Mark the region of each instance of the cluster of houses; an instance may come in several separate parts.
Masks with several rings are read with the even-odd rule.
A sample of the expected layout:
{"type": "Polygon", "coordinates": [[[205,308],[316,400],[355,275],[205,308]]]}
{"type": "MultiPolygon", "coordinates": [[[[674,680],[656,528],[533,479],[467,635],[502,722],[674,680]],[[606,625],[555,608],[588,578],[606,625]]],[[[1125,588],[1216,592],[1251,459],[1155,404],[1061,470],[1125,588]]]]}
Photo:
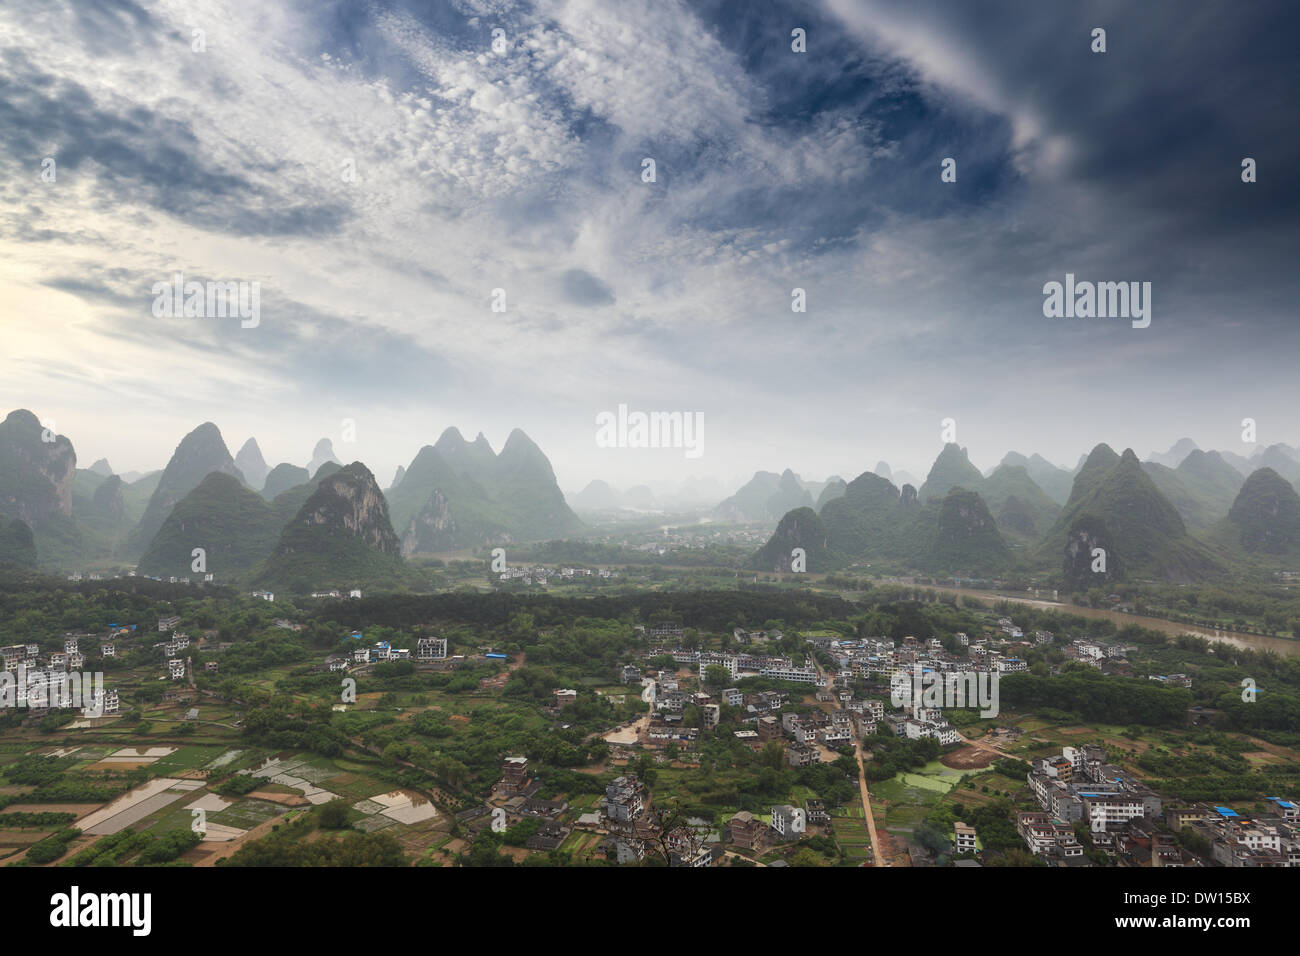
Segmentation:
{"type": "Polygon", "coordinates": [[[1278,797],[1268,797],[1269,812],[1245,815],[1227,807],[1204,803],[1182,808],[1163,808],[1160,795],[1106,761],[1105,749],[1096,745],[1063,748],[1060,755],[1032,760],[1027,779],[1042,812],[1018,814],[1017,829],[1031,851],[1061,865],[1086,865],[1084,852],[1075,835],[1075,823],[1086,824],[1093,846],[1133,860],[1137,865],[1166,866],[1206,865],[1207,861],[1180,846],[1173,835],[1188,827],[1210,847],[1210,861],[1226,867],[1300,866],[1300,805],[1278,797]],[[1162,816],[1170,834],[1159,826],[1162,816]]]}
{"type": "MultiPolygon", "coordinates": [[[[188,576],[170,576],[165,579],[156,575],[137,575],[136,570],[131,570],[124,576],[133,578],[138,576],[143,580],[151,580],[160,583],[164,581],[171,584],[190,584],[192,579],[188,576]]],[[[67,580],[74,582],[79,582],[83,580],[96,581],[105,579],[100,573],[94,572],[87,573],[75,572],[67,575],[67,580]]],[[[202,578],[202,582],[209,583],[214,582],[214,573],[205,573],[202,578]]],[[[119,574],[113,574],[110,578],[123,577],[119,574]]]]}
{"type": "Polygon", "coordinates": [[[525,844],[529,850],[556,850],[574,830],[601,834],[597,852],[618,863],[640,862],[652,854],[665,856],[670,866],[711,867],[723,858],[728,844],[742,850],[760,852],[769,846],[803,838],[809,825],[829,826],[830,818],[823,801],[810,798],[802,809],[787,805],[772,806],[769,821],[743,810],[719,828],[700,818],[664,819],[653,810],[649,789],[634,773],[625,773],[609,781],[595,808],[572,819],[567,802],[538,799],[536,794],[542,784],[531,774],[527,757],[510,755],[503,761],[502,776],[487,803],[457,815],[472,839],[489,827],[500,830],[530,818],[540,822],[525,844]]]}
{"type": "MultiPolygon", "coordinates": [[[[815,668],[794,665],[792,658],[744,653],[715,652],[692,650],[675,647],[655,646],[645,654],[647,660],[665,656],[671,657],[678,667],[697,665],[702,673],[709,666],[718,666],[727,670],[733,678],[743,676],[760,676],[783,681],[812,684],[819,683],[819,674],[815,668]]],[[[652,629],[651,637],[656,637],[652,629]]]]}
{"type": "Polygon", "coordinates": [[[618,572],[601,569],[566,567],[551,568],[540,566],[507,567],[496,574],[501,583],[518,582],[526,586],[537,585],[546,588],[554,577],[567,584],[582,579],[610,579],[619,577],[618,572]]]}
{"type": "MultiPolygon", "coordinates": [[[[380,641],[369,647],[362,646],[354,649],[350,655],[333,655],[325,659],[323,666],[326,670],[333,672],[347,671],[350,666],[374,663],[385,661],[414,660],[424,662],[444,661],[448,659],[448,642],[447,638],[429,637],[418,638],[414,658],[409,648],[394,648],[389,641],[380,641]]],[[[362,635],[358,633],[352,635],[353,639],[360,640],[362,635]]]]}
{"type": "MultiPolygon", "coordinates": [[[[897,673],[907,673],[917,664],[940,673],[955,672],[1021,673],[1028,670],[1028,663],[1018,648],[1055,644],[1056,636],[1052,632],[1039,630],[1029,637],[1007,617],[998,621],[998,632],[1004,636],[973,637],[965,633],[956,633],[956,640],[963,653],[948,652],[938,638],[920,639],[905,636],[900,643],[884,638],[866,638],[858,640],[844,640],[831,637],[816,637],[807,639],[830,655],[841,670],[868,679],[892,679],[897,673]]],[[[1061,645],[1064,658],[1088,664],[1107,674],[1128,675],[1129,667],[1124,646],[1079,639],[1061,645]]]]}
{"type": "MultiPolygon", "coordinates": [[[[1118,826],[1109,821],[1105,830],[1091,829],[1092,844],[1111,853],[1126,865],[1160,867],[1201,867],[1209,865],[1228,867],[1300,867],[1300,804],[1277,797],[1267,798],[1268,810],[1258,814],[1240,813],[1232,808],[1206,803],[1164,810],[1163,814],[1132,816],[1118,826]],[[1209,848],[1206,855],[1199,855],[1180,843],[1177,836],[1187,828],[1209,848]]],[[[1089,866],[1072,825],[1051,812],[1018,813],[1017,830],[1033,853],[1059,866],[1089,866]]]]}
{"type": "Polygon", "coordinates": [[[1097,744],[1080,747],[1065,747],[1057,757],[1033,759],[1027,778],[1039,806],[1054,819],[1070,825],[1081,820],[1087,824],[1096,841],[1102,834],[1111,833],[1133,820],[1145,817],[1159,817],[1162,808],[1161,797],[1140,781],[1128,776],[1119,768],[1106,762],[1106,751],[1097,744]]]}
{"type": "Polygon", "coordinates": [[[121,709],[117,690],[97,688],[90,690],[84,675],[77,678],[74,694],[73,678],[69,673],[83,671],[86,660],[79,641],[95,635],[81,632],[69,632],[64,635],[62,649],[43,654],[38,644],[30,643],[12,645],[0,648],[0,660],[14,693],[12,699],[15,706],[28,709],[34,718],[42,716],[52,708],[72,702],[72,706],[83,706],[84,715],[117,714],[121,709]]]}
{"type": "Polygon", "coordinates": [[[1007,673],[1027,670],[1027,663],[1019,657],[1005,654],[987,639],[973,639],[960,632],[957,636],[958,644],[967,649],[965,655],[948,652],[938,638],[920,639],[909,636],[898,642],[885,638],[868,638],[846,640],[824,637],[807,639],[831,657],[842,675],[876,681],[891,681],[901,674],[909,679],[916,664],[938,673],[973,672],[1007,673]]]}
{"type": "Polygon", "coordinates": [[[1066,660],[1084,664],[1100,671],[1107,676],[1131,676],[1131,667],[1126,655],[1130,648],[1123,645],[1099,642],[1085,639],[1075,639],[1062,646],[1061,650],[1066,660]]]}
{"type": "MultiPolygon", "coordinates": [[[[855,699],[847,678],[837,680],[832,689],[817,692],[818,700],[839,704],[829,711],[818,709],[803,714],[783,710],[789,702],[789,694],[771,690],[746,693],[732,686],[713,693],[682,691],[674,673],[664,668],[655,679],[654,712],[647,727],[646,740],[651,745],[675,744],[689,748],[698,738],[701,728],[686,725],[683,714],[688,705],[699,709],[703,730],[714,730],[720,725],[723,705],[736,712],[743,729],[733,731],[736,738],[757,751],[770,741],[785,742],[785,757],[790,766],[801,767],[822,761],[823,752],[851,746],[857,737],[875,735],[879,721],[885,720],[884,705],[880,700],[855,699]]],[[[629,684],[641,671],[630,665],[621,674],[629,684]]],[[[719,655],[700,655],[702,666],[709,666],[719,655]]],[[[742,658],[730,657],[732,663],[742,658]]]]}
{"type": "Polygon", "coordinates": [[[666,852],[670,866],[709,867],[724,856],[724,845],[733,845],[745,850],[761,851],[766,843],[802,838],[809,822],[828,824],[829,819],[822,801],[810,800],[807,810],[786,805],[773,806],[767,823],[749,811],[738,812],[718,831],[701,818],[676,821],[665,834],[662,821],[648,811],[648,795],[644,784],[630,773],[616,778],[608,784],[597,813],[582,815],[577,826],[606,830],[611,836],[613,854],[619,863],[643,860],[647,852],[666,852]]]}
{"type": "MultiPolygon", "coordinates": [[[[1186,826],[1210,845],[1210,855],[1213,862],[1225,867],[1300,867],[1300,803],[1274,796],[1267,798],[1267,810],[1261,814],[1240,812],[1228,807],[1204,803],[1185,808],[1172,808],[1166,811],[1166,822],[1170,830],[1180,832],[1186,826]]],[[[1165,861],[1164,865],[1180,865],[1165,861]]]]}
{"type": "MultiPolygon", "coordinates": [[[[926,705],[919,700],[904,705],[900,713],[883,715],[883,722],[898,737],[914,740],[927,739],[936,739],[941,746],[950,746],[962,743],[961,734],[947,722],[940,707],[926,705]]],[[[906,675],[896,675],[894,681],[906,681],[906,675]]]]}

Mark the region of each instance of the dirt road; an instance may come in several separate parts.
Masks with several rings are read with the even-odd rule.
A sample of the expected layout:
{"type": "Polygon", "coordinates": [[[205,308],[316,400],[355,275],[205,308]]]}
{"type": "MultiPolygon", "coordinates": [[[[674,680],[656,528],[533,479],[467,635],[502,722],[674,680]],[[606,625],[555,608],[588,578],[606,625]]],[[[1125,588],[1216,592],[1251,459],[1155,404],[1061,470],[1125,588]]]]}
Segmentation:
{"type": "Polygon", "coordinates": [[[888,860],[881,852],[870,802],[869,793],[865,776],[865,764],[860,740],[855,740],[855,754],[859,769],[859,783],[861,798],[865,814],[865,820],[872,848],[873,864],[883,866],[889,866],[888,860]]]}

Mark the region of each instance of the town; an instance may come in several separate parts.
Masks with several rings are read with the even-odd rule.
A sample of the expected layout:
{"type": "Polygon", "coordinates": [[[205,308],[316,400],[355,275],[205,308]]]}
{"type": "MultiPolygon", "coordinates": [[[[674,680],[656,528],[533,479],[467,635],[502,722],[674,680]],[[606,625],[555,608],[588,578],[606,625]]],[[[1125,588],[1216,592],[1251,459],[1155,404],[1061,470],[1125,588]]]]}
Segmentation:
{"type": "Polygon", "coordinates": [[[177,595],[155,614],[62,633],[57,640],[0,647],[10,695],[6,736],[22,755],[0,834],[16,852],[53,840],[64,856],[87,852],[81,841],[132,832],[157,838],[180,823],[177,799],[209,815],[182,858],[201,866],[254,853],[270,820],[307,826],[327,804],[354,833],[399,835],[398,847],[427,863],[715,866],[978,866],[982,865],[1272,867],[1300,864],[1300,820],[1285,759],[1276,790],[1248,799],[1186,799],[1190,781],[1163,793],[1165,741],[1210,734],[1220,709],[1187,702],[1196,668],[1152,667],[1143,654],[1149,634],[1080,633],[1077,622],[977,609],[955,614],[951,605],[894,605],[927,636],[870,634],[867,620],[702,628],[664,615],[601,624],[605,651],[562,650],[579,621],[543,627],[521,613],[493,635],[455,623],[415,628],[321,625],[340,612],[355,618],[361,595],[343,588],[315,595],[306,612],[261,591],[233,604],[257,616],[259,659],[179,583],[156,582],[177,595]],[[1101,682],[1167,704],[1181,730],[1107,728],[1025,709],[1017,679],[1101,682]],[[73,792],[104,797],[59,811],[69,827],[57,833],[3,830],[6,815],[38,813],[43,801],[73,792]],[[326,736],[306,750],[284,745],[299,736],[269,729],[293,713],[326,736]],[[533,729],[516,745],[490,728],[509,715],[533,729]],[[92,698],[70,699],[85,672],[100,679],[92,698]],[[986,693],[953,700],[951,690],[981,681],[986,693]],[[933,629],[935,615],[963,623],[961,628],[933,629]],[[41,733],[64,734],[58,747],[40,746],[41,733]],[[278,704],[259,687],[290,694],[278,704]]]}

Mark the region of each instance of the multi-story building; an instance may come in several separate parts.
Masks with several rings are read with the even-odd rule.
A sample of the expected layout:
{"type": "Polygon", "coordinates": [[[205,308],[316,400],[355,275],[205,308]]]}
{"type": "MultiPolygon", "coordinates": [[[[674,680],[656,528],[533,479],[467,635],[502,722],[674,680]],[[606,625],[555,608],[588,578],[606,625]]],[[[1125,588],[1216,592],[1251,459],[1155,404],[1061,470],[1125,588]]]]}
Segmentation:
{"type": "Polygon", "coordinates": [[[720,723],[720,705],[712,703],[702,705],[701,710],[703,725],[706,730],[713,730],[717,728],[720,723]]]}
{"type": "Polygon", "coordinates": [[[1069,824],[1055,820],[1046,813],[1021,812],[1017,819],[1017,831],[1025,841],[1031,853],[1041,856],[1059,857],[1063,859],[1079,858],[1083,857],[1083,849],[1069,824]]]}
{"type": "Polygon", "coordinates": [[[806,819],[805,812],[789,805],[772,806],[771,815],[771,828],[784,839],[799,836],[803,831],[803,826],[806,819]]]}
{"type": "Polygon", "coordinates": [[[442,660],[446,658],[448,653],[448,642],[446,638],[425,637],[417,639],[417,659],[425,661],[434,660],[442,660]]]}
{"type": "Polygon", "coordinates": [[[785,750],[786,761],[791,766],[797,768],[820,762],[820,752],[814,747],[807,744],[797,743],[791,743],[785,750]]]}
{"type": "Polygon", "coordinates": [[[503,763],[503,774],[501,784],[501,790],[508,795],[513,795],[521,793],[527,788],[530,781],[527,756],[507,756],[503,763]]]}
{"type": "Polygon", "coordinates": [[[958,821],[954,823],[954,853],[975,853],[977,849],[977,836],[975,828],[964,822],[958,821]]]}
{"type": "Polygon", "coordinates": [[[764,825],[761,820],[748,811],[740,811],[727,824],[729,842],[742,848],[752,850],[758,847],[764,829],[764,825]]]}
{"type": "Polygon", "coordinates": [[[577,691],[573,689],[561,688],[554,690],[554,700],[557,707],[562,709],[570,705],[576,701],[577,697],[577,691]]]}
{"type": "Polygon", "coordinates": [[[620,823],[630,823],[644,812],[644,785],[633,775],[624,775],[616,778],[607,785],[605,797],[601,801],[601,809],[610,820],[620,823]]]}
{"type": "Polygon", "coordinates": [[[816,684],[819,680],[818,672],[813,668],[806,668],[770,666],[760,669],[761,676],[778,680],[811,684],[816,684]]]}

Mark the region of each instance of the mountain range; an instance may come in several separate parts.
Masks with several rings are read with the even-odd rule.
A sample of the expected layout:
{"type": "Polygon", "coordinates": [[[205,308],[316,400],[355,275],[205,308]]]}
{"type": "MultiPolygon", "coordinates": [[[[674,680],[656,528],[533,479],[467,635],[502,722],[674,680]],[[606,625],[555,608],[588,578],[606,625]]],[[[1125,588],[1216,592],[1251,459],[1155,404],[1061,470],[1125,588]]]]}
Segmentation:
{"type": "MultiPolygon", "coordinates": [[[[181,439],[164,468],[126,480],[103,459],[79,470],[71,441],[43,427],[35,414],[19,408],[0,421],[0,561],[48,568],[123,565],[157,576],[212,574],[218,581],[295,588],[379,582],[399,587],[409,574],[404,558],[581,535],[585,527],[557,485],[549,459],[529,437],[516,428],[498,454],[481,433],[471,443],[452,427],[400,469],[385,492],[363,462],[341,465],[328,438],[316,443],[309,468],[283,462],[269,469],[255,438],[247,439],[233,458],[216,424],[206,421],[181,439]]],[[[967,450],[951,442],[941,449],[919,489],[883,463],[851,480],[806,481],[792,470],[760,472],[707,512],[715,520],[770,524],[775,530],[749,563],[755,569],[789,571],[791,550],[803,547],[810,572],[872,565],[980,578],[1030,571],[1055,575],[1072,588],[1134,578],[1176,581],[1217,580],[1240,571],[1290,567],[1300,558],[1300,451],[1277,442],[1244,459],[1231,452],[1203,451],[1188,439],[1145,462],[1100,443],[1067,471],[1034,454],[1009,453],[985,474],[971,464],[967,450]]],[[[708,481],[695,478],[674,490],[644,486],[618,491],[596,480],[572,498],[583,513],[656,510],[675,494],[706,508],[708,481]]]]}
{"type": "Polygon", "coordinates": [[[583,524],[571,510],[557,484],[550,462],[538,447],[522,430],[514,429],[498,455],[481,433],[470,443],[454,427],[446,429],[434,445],[421,448],[396,486],[390,490],[391,516],[404,555],[423,554],[540,539],[564,537],[579,530],[583,524]]]}
{"type": "Polygon", "coordinates": [[[16,409],[0,425],[0,562],[77,569],[96,563],[135,566],[142,575],[199,577],[211,573],[218,582],[298,589],[364,584],[400,585],[410,574],[401,556],[557,537],[576,533],[583,525],[567,506],[546,455],[520,430],[513,431],[498,456],[481,436],[470,444],[452,427],[432,446],[424,447],[386,495],[362,462],[341,466],[328,439],[316,443],[310,470],[284,462],[269,470],[254,438],[241,445],[238,466],[215,423],[204,422],[179,441],[165,468],[127,483],[102,460],[91,469],[77,469],[72,442],[43,428],[34,413],[16,409]],[[390,517],[390,504],[404,533],[399,536],[390,517]]]}
{"type": "MultiPolygon", "coordinates": [[[[1066,586],[1086,589],[1129,578],[1182,582],[1223,579],[1237,572],[1274,568],[1300,557],[1300,499],[1293,484],[1272,467],[1260,467],[1245,478],[1219,453],[1179,447],[1176,465],[1140,461],[1130,448],[1119,454],[1103,442],[1083,457],[1072,474],[1037,457],[1009,454],[985,476],[972,466],[966,450],[950,442],[940,451],[919,492],[907,483],[900,488],[876,473],[866,472],[849,482],[842,495],[811,508],[804,503],[784,514],[770,539],[749,562],[757,570],[790,572],[792,549],[804,548],[810,572],[877,565],[963,576],[994,576],[1012,572],[1056,572],[1066,586]],[[1035,481],[1031,468],[1054,486],[1059,502],[1035,481]],[[1061,475],[1069,477],[1068,493],[1062,494],[1061,475]]],[[[1250,460],[1291,460],[1285,446],[1273,446],[1250,460]]]]}

